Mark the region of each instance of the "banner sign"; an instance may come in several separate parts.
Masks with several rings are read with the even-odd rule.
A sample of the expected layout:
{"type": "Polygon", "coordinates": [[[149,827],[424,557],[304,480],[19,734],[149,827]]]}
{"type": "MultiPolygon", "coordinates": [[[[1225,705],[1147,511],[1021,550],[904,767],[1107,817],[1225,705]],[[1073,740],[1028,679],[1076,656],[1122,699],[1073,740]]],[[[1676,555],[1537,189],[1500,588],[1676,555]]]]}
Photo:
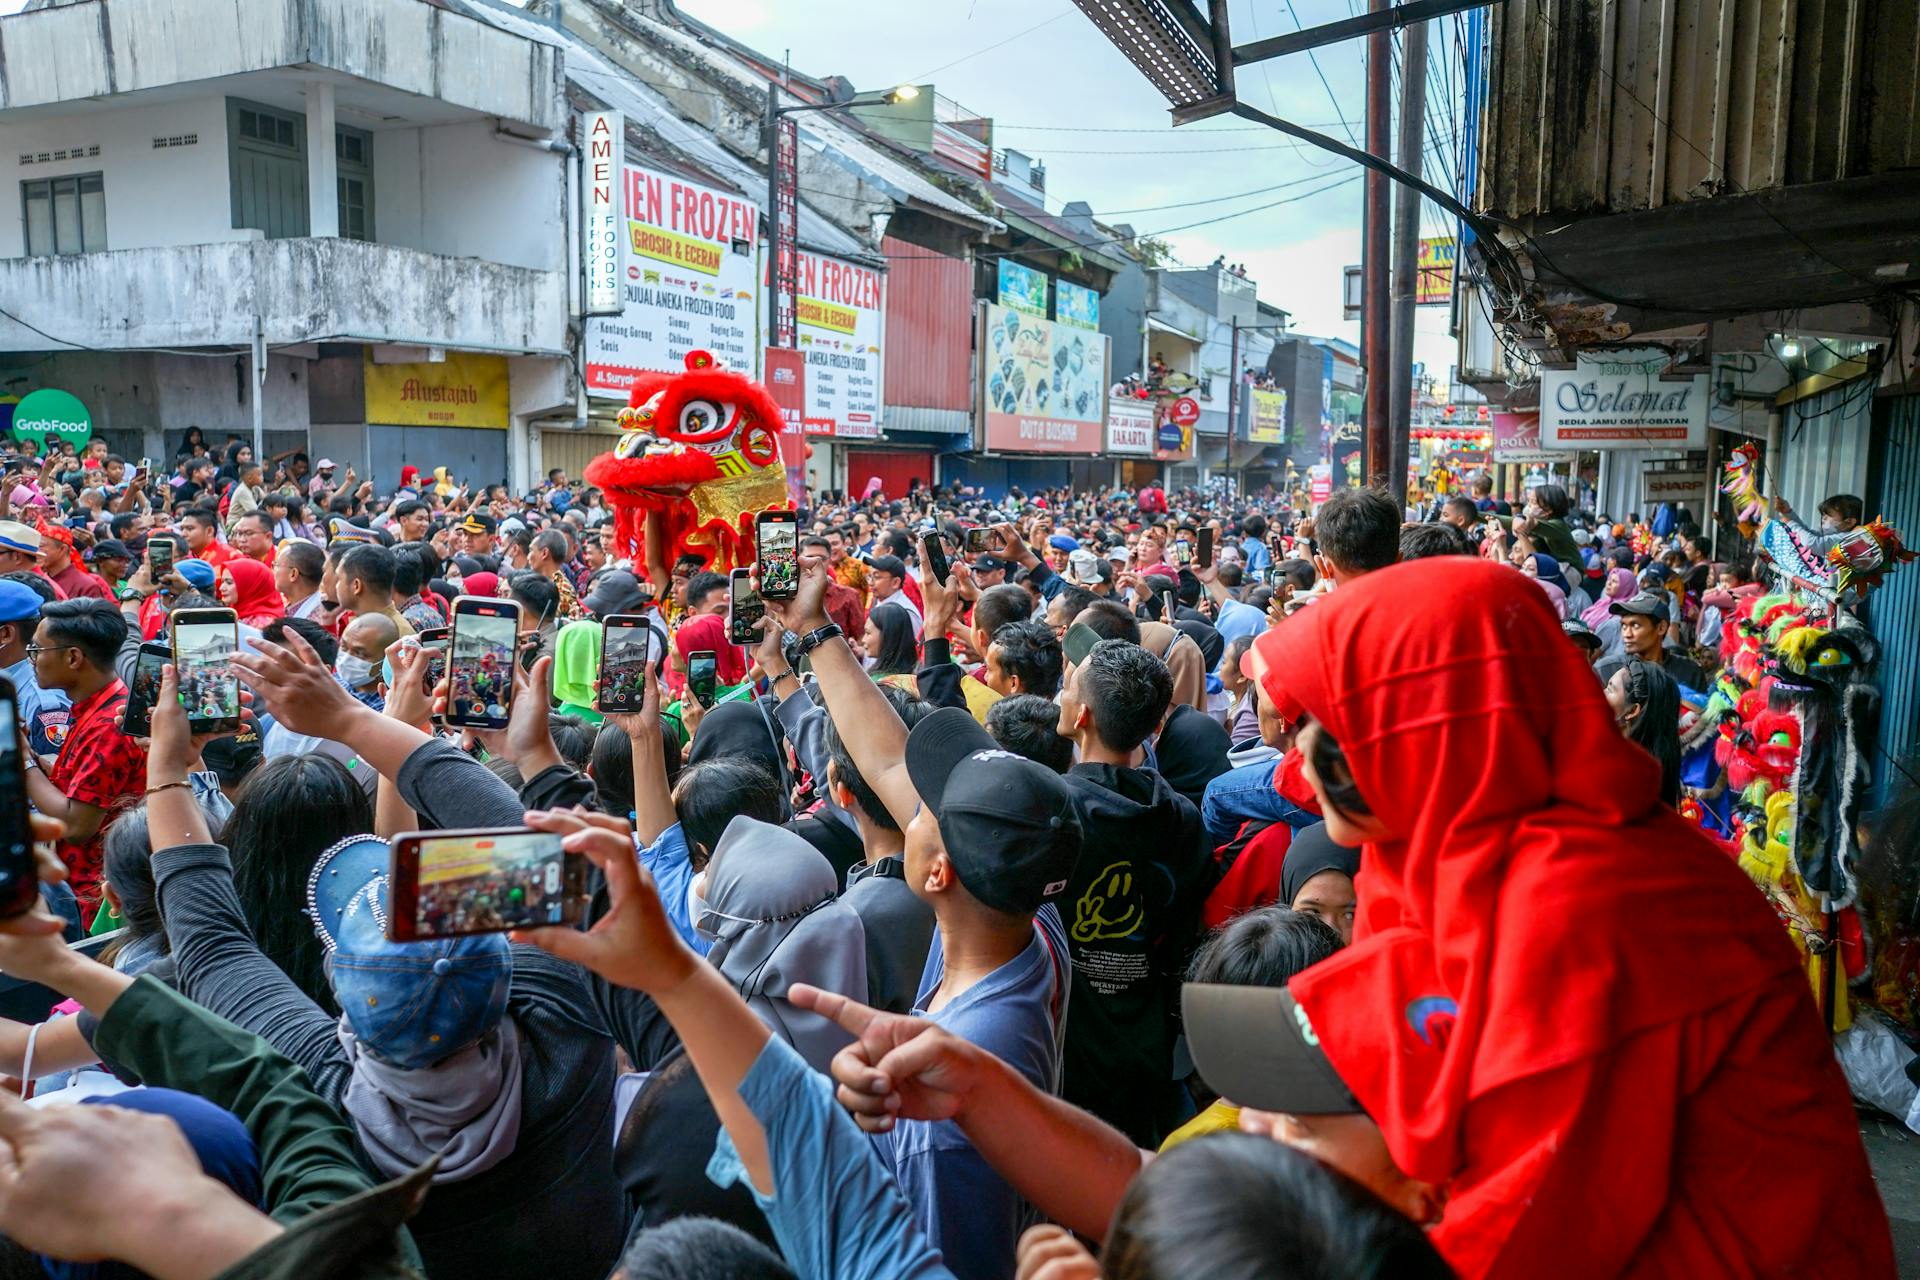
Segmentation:
{"type": "Polygon", "coordinates": [[[368,423],[395,426],[447,426],[506,430],[509,426],[510,410],[508,361],[505,357],[454,351],[447,352],[445,361],[425,363],[376,364],[369,349],[364,359],[365,414],[368,423]]]}
{"type": "Polygon", "coordinates": [[[775,140],[778,173],[771,224],[773,242],[772,271],[776,294],[774,332],[768,340],[773,345],[789,348],[797,346],[797,206],[798,149],[797,123],[790,115],[776,119],[775,140]]]}
{"type": "Polygon", "coordinates": [[[62,442],[71,442],[78,448],[90,440],[92,427],[89,411],[78,398],[61,389],[43,388],[29,393],[13,406],[11,432],[17,440],[35,440],[44,450],[62,442]]]}
{"type": "Polygon", "coordinates": [[[1059,279],[1055,283],[1056,317],[1059,323],[1090,330],[1097,330],[1099,326],[1099,308],[1100,296],[1096,291],[1059,279]]]}
{"type": "Polygon", "coordinates": [[[1155,430],[1154,458],[1162,461],[1179,462],[1191,459],[1194,452],[1194,432],[1191,424],[1183,425],[1170,416],[1167,405],[1163,402],[1158,410],[1160,417],[1155,430]]]}
{"type": "Polygon", "coordinates": [[[1711,498],[1707,472],[1703,470],[1689,471],[1649,470],[1642,473],[1641,509],[1644,511],[1662,502],[1679,504],[1689,507],[1698,515],[1706,510],[1711,498]]]}
{"type": "Polygon", "coordinates": [[[1252,443],[1271,445],[1284,443],[1287,438],[1287,391],[1279,389],[1273,390],[1249,388],[1249,415],[1247,440],[1252,443]]]}
{"type": "Polygon", "coordinates": [[[1102,450],[1108,383],[1108,338],[990,303],[983,307],[983,332],[980,340],[984,445],[987,450],[1098,455],[1102,450]]]}
{"type": "Polygon", "coordinates": [[[884,315],[884,276],[872,268],[802,250],[798,253],[795,283],[799,346],[807,364],[806,415],[811,433],[854,438],[874,438],[880,434],[882,338],[884,315]]]}
{"type": "Polygon", "coordinates": [[[806,505],[805,463],[807,450],[804,421],[805,417],[807,369],[802,353],[791,349],[768,348],[764,356],[764,382],[782,414],[779,446],[790,498],[799,506],[806,505]]]}
{"type": "Polygon", "coordinates": [[[1032,316],[1046,318],[1048,309],[1048,276],[1040,271],[1021,265],[1003,257],[998,264],[999,295],[998,300],[1001,305],[1032,316]]]}
{"type": "Polygon", "coordinates": [[[1330,499],[1333,489],[1333,467],[1327,463],[1314,464],[1309,470],[1310,480],[1310,501],[1316,504],[1322,503],[1330,499]]]}
{"type": "Polygon", "coordinates": [[[1151,403],[1139,400],[1113,399],[1108,404],[1106,453],[1124,456],[1149,456],[1153,455],[1155,442],[1154,411],[1151,403]]]}
{"type": "Polygon", "coordinates": [[[623,172],[625,231],[630,257],[622,290],[622,310],[617,317],[588,320],[585,348],[586,383],[589,394],[625,398],[642,371],[681,372],[687,351],[701,348],[712,353],[722,367],[754,377],[760,340],[756,249],[760,209],[735,193],[695,183],[666,172],[630,165],[623,172]]]}
{"type": "Polygon", "coordinates": [[[1660,346],[1579,351],[1574,369],[1540,369],[1541,444],[1548,449],[1600,450],[1654,447],[1705,449],[1710,397],[1706,373],[1676,378],[1662,376],[1674,361],[1673,353],[1660,346]]]}
{"type": "Polygon", "coordinates": [[[1569,463],[1574,460],[1574,453],[1546,450],[1540,446],[1540,414],[1536,411],[1512,412],[1494,411],[1492,415],[1493,431],[1493,461],[1497,463],[1528,464],[1569,463]]]}
{"type": "Polygon", "coordinates": [[[1416,268],[1416,306],[1447,305],[1451,303],[1457,248],[1457,241],[1451,237],[1419,240],[1416,268]]]}
{"type": "Polygon", "coordinates": [[[584,223],[582,246],[586,283],[585,314],[590,315],[617,315],[622,311],[621,286],[628,260],[627,240],[623,227],[624,117],[619,111],[594,111],[581,114],[581,135],[583,156],[581,201],[584,223]]]}

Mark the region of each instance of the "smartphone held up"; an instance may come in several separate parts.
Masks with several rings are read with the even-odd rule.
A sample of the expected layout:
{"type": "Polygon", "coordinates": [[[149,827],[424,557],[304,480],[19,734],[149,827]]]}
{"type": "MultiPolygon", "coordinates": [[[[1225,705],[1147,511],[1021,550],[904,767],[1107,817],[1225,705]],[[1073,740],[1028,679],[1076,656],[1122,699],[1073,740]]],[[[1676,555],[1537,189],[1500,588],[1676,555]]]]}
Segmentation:
{"type": "MultiPolygon", "coordinates": [[[[0,918],[15,916],[30,910],[39,899],[39,882],[25,786],[26,763],[23,736],[17,731],[0,735],[0,751],[0,918]]],[[[13,724],[19,724],[19,702],[12,682],[0,677],[0,712],[13,724]]]]}
{"type": "Polygon", "coordinates": [[[448,665],[450,684],[445,720],[449,726],[494,730],[507,727],[513,695],[513,669],[520,624],[520,609],[515,601],[490,597],[460,596],[454,600],[454,615],[448,665]]]}
{"type": "Polygon", "coordinates": [[[584,918],[588,894],[588,862],[583,856],[565,852],[560,834],[518,828],[402,833],[391,846],[389,871],[390,901],[387,936],[392,941],[415,941],[577,923],[584,918]]]}
{"type": "Polygon", "coordinates": [[[798,514],[792,511],[762,511],[755,520],[759,593],[764,599],[783,600],[793,599],[798,594],[798,514]]]}
{"type": "Polygon", "coordinates": [[[644,614],[611,614],[602,623],[601,663],[596,687],[595,710],[603,713],[628,713],[640,710],[644,702],[645,674],[648,666],[657,661],[656,634],[644,614]]]}
{"type": "Polygon", "coordinates": [[[179,610],[170,616],[171,656],[175,667],[180,700],[186,710],[192,731],[197,734],[233,732],[240,728],[240,682],[229,661],[238,651],[237,615],[231,608],[179,610]]]}

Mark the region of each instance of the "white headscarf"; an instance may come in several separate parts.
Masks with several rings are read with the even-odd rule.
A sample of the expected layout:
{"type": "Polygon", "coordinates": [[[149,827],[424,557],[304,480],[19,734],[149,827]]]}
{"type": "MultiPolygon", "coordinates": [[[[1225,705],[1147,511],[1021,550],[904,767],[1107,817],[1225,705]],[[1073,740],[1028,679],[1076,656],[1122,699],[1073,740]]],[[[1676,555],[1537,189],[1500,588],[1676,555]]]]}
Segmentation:
{"type": "Polygon", "coordinates": [[[791,1005],[784,996],[793,984],[802,982],[858,1000],[867,999],[865,932],[858,914],[837,900],[838,885],[831,864],[801,836],[782,828],[740,815],[728,824],[705,871],[703,892],[693,899],[695,928],[716,941],[707,959],[727,977],[756,1013],[817,1070],[825,1071],[833,1055],[852,1040],[836,1023],[791,1005]]]}

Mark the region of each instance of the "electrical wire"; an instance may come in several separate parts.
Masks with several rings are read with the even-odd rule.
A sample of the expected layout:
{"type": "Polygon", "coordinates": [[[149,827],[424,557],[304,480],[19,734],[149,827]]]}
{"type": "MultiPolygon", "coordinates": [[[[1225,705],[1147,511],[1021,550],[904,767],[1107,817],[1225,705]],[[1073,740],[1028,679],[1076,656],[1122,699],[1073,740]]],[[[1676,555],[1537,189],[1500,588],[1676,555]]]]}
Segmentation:
{"type": "Polygon", "coordinates": [[[983,48],[979,49],[912,77],[904,83],[918,83],[939,72],[999,48],[1033,32],[1059,21],[1076,11],[1068,9],[983,48]]]}

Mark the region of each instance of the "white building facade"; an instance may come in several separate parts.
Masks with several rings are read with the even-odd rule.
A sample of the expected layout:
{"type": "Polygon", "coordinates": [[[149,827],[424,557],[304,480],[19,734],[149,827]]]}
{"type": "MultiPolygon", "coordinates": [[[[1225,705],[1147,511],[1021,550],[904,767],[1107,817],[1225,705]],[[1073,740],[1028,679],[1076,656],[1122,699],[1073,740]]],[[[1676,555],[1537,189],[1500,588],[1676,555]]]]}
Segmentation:
{"type": "Polygon", "coordinates": [[[530,423],[576,412],[569,329],[579,311],[574,172],[562,59],[554,47],[417,0],[256,0],[236,28],[231,0],[86,0],[0,19],[0,397],[58,386],[87,404],[96,431],[123,455],[169,458],[190,426],[215,444],[262,429],[267,454],[298,448],[338,459],[390,490],[402,465],[446,466],[463,481],[531,486],[530,423]]]}

